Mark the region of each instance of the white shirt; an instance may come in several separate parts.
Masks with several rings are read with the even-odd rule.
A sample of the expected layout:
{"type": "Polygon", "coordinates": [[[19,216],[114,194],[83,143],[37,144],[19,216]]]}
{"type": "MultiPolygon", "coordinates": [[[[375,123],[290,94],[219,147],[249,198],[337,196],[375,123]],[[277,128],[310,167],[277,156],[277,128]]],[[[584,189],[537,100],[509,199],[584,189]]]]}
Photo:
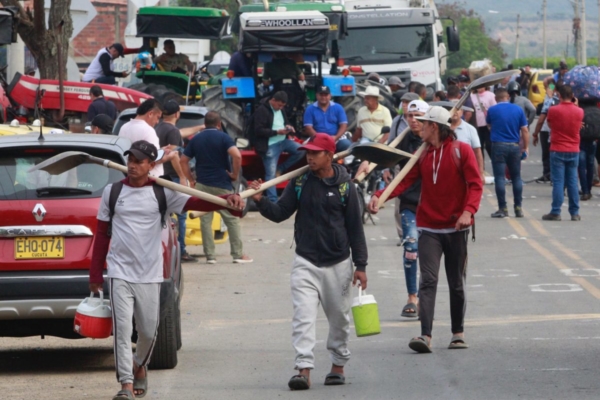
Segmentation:
{"type": "MultiPolygon", "coordinates": [[[[162,230],[159,206],[152,186],[132,187],[124,184],[116,204],[112,224],[112,231],[109,251],[106,259],[107,263],[107,277],[121,279],[131,283],[157,283],[163,281],[163,259],[161,237],[162,230]]],[[[172,212],[181,213],[190,196],[164,188],[167,204],[166,219],[172,212]]],[[[112,184],[108,184],[104,189],[97,216],[98,220],[109,221],[109,200],[112,184]]]]}
{"type": "MultiPolygon", "coordinates": [[[[156,146],[159,151],[160,147],[159,139],[154,129],[143,120],[133,119],[122,126],[119,133],[119,137],[123,137],[129,139],[132,143],[140,140],[144,140],[156,146]]],[[[164,175],[164,169],[162,164],[156,164],[156,166],[151,170],[149,174],[154,177],[159,177],[164,175]]]]}
{"type": "MultiPolygon", "coordinates": [[[[106,53],[110,54],[107,48],[102,48],[104,49],[99,50],[96,56],[90,64],[83,77],[83,82],[90,82],[95,79],[102,77],[104,74],[99,60],[101,56],[106,53]]],[[[113,60],[111,56],[110,69],[113,70],[113,60]]]]}
{"type": "Polygon", "coordinates": [[[477,132],[476,128],[464,121],[462,119],[460,125],[456,127],[454,131],[456,135],[458,140],[465,143],[470,145],[472,149],[481,148],[480,140],[477,132]]]}

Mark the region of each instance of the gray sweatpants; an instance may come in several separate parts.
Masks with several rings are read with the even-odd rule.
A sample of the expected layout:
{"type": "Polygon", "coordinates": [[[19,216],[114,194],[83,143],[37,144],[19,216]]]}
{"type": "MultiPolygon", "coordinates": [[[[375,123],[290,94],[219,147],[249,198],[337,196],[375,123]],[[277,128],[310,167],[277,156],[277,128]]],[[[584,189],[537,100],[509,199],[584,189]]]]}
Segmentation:
{"type": "Polygon", "coordinates": [[[110,282],[110,296],[113,319],[114,351],[117,376],[117,380],[123,384],[133,382],[133,361],[139,366],[145,366],[149,363],[156,338],[159,321],[160,305],[160,283],[132,283],[119,279],[112,278],[110,282]],[[135,355],[132,354],[132,344],[131,340],[133,329],[133,318],[135,318],[136,331],[138,336],[135,355]]]}
{"type": "Polygon", "coordinates": [[[353,274],[351,258],[333,266],[319,268],[300,256],[296,255],[293,261],[291,276],[291,287],[293,307],[293,327],[292,342],[296,353],[295,364],[296,369],[314,369],[314,357],[313,350],[316,343],[316,324],[319,302],[322,306],[329,323],[329,333],[327,341],[327,345],[332,363],[339,366],[344,366],[350,357],[350,352],[347,347],[349,336],[349,316],[351,301],[351,285],[353,274]]]}

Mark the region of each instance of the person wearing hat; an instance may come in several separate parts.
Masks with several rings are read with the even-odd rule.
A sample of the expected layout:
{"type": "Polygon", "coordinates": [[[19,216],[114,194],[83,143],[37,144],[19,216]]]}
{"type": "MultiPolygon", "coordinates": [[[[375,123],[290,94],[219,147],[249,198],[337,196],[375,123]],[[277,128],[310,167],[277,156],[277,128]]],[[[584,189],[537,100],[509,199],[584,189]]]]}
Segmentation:
{"type": "Polygon", "coordinates": [[[561,83],[564,78],[564,75],[568,72],[569,68],[565,60],[561,60],[559,66],[558,70],[554,70],[556,71],[554,75],[554,82],[555,80],[557,86],[561,83]]]}
{"type": "Polygon", "coordinates": [[[388,80],[388,85],[392,93],[392,94],[398,91],[406,88],[406,86],[399,77],[395,76],[391,76],[388,80]]]}
{"type": "Polygon", "coordinates": [[[381,134],[382,127],[391,127],[392,121],[390,111],[378,102],[384,100],[379,92],[379,88],[374,86],[367,86],[364,92],[359,92],[360,96],[364,97],[364,106],[360,108],[357,114],[357,127],[354,133],[353,140],[361,143],[370,142],[376,142],[385,143],[389,134],[381,134]]]}
{"type": "Polygon", "coordinates": [[[89,106],[87,112],[87,121],[93,121],[94,117],[100,114],[105,114],[112,118],[113,121],[115,121],[117,117],[117,112],[115,104],[111,101],[105,98],[101,86],[95,85],[90,88],[89,94],[92,101],[89,106]]]}
{"type": "MultiPolygon", "coordinates": [[[[475,156],[470,146],[457,140],[451,128],[449,111],[440,106],[431,106],[425,115],[416,119],[423,121],[422,138],[429,146],[405,178],[391,193],[390,199],[400,195],[413,185],[417,179],[421,178],[421,195],[416,215],[416,222],[419,233],[418,254],[421,275],[419,289],[419,314],[421,325],[421,335],[412,339],[409,343],[410,348],[420,353],[430,353],[436,294],[441,258],[443,254],[450,293],[451,332],[450,349],[463,349],[468,347],[464,338],[464,319],[466,307],[465,291],[466,287],[467,255],[468,234],[481,201],[483,187],[475,156]]],[[[368,208],[371,213],[379,212],[378,203],[383,189],[374,194],[368,208]]]]}
{"type": "Polygon", "coordinates": [[[176,48],[173,40],[169,39],[164,41],[163,45],[164,53],[155,58],[154,62],[162,68],[162,70],[166,71],[193,75],[195,68],[194,64],[190,60],[188,56],[182,53],[176,53],[176,48]]]}
{"type": "Polygon", "coordinates": [[[108,47],[102,48],[97,54],[88,67],[83,78],[83,82],[91,82],[116,85],[115,77],[119,77],[123,78],[128,76],[129,72],[125,71],[119,72],[115,72],[113,63],[115,59],[124,55],[124,47],[119,43],[115,43],[108,47]]]}
{"type": "MultiPolygon", "coordinates": [[[[310,373],[316,363],[313,351],[316,342],[316,324],[320,303],[330,324],[327,345],[332,363],[331,372],[325,377],[325,385],[339,385],[345,383],[344,367],[350,358],[348,347],[350,325],[349,314],[351,302],[351,286],[359,282],[364,290],[367,286],[367,278],[365,270],[367,263],[367,249],[357,191],[344,167],[333,162],[335,143],[332,136],[318,132],[300,149],[305,150],[309,172],[289,182],[276,204],[258,194],[253,197],[261,214],[268,219],[277,223],[287,220],[296,212],[294,234],[296,245],[296,254],[292,263],[291,284],[293,311],[293,329],[292,342],[296,353],[295,368],[298,372],[289,380],[288,385],[291,390],[306,390],[311,386],[310,373]]],[[[259,189],[262,181],[255,181],[249,186],[253,189],[259,189]]]]}
{"type": "MultiPolygon", "coordinates": [[[[160,288],[163,281],[163,263],[161,239],[162,223],[157,192],[163,193],[166,207],[165,215],[172,213],[182,213],[188,210],[213,211],[222,207],[157,185],[148,175],[160,154],[154,145],[146,141],[137,141],[124,153],[127,157],[127,177],[119,183],[113,216],[109,205],[114,184],[107,185],[103,192],[97,216],[98,221],[93,248],[89,279],[90,290],[95,293],[103,289],[105,263],[110,292],[110,299],[113,318],[114,353],[118,379],[122,388],[114,399],[142,397],[147,393],[147,366],[152,354],[159,322],[160,288]],[[137,334],[136,352],[132,355],[133,318],[137,334]]],[[[238,195],[229,195],[227,199],[228,204],[237,209],[236,214],[240,216],[243,202],[238,195]]]]}
{"type": "Polygon", "coordinates": [[[112,132],[114,124],[114,120],[109,116],[105,114],[98,114],[91,122],[91,133],[96,134],[105,134],[112,135],[112,132]]]}
{"type": "MultiPolygon", "coordinates": [[[[180,105],[174,100],[169,100],[163,106],[162,121],[157,124],[154,128],[158,137],[160,148],[168,148],[174,151],[178,155],[169,162],[163,163],[164,175],[169,177],[171,181],[187,186],[188,183],[183,172],[180,162],[180,155],[183,150],[183,142],[182,135],[176,124],[180,117],[180,105]]],[[[181,262],[196,262],[196,259],[187,253],[185,242],[186,224],[187,214],[177,214],[178,226],[178,241],[180,246],[181,262]]]]}
{"type": "Polygon", "coordinates": [[[317,97],[317,101],[307,107],[303,117],[304,128],[304,132],[307,136],[311,137],[318,133],[325,133],[333,137],[336,144],[336,152],[340,152],[349,148],[351,144],[350,140],[344,137],[348,126],[348,120],[344,108],[339,104],[332,101],[331,93],[328,86],[319,86],[316,91],[317,97]]]}

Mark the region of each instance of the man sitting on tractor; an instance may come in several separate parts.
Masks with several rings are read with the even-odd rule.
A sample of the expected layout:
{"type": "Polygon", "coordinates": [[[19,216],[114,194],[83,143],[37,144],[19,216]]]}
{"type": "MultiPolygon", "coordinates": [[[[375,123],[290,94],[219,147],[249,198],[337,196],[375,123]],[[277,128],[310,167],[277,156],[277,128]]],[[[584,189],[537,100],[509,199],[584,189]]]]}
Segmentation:
{"type": "Polygon", "coordinates": [[[317,89],[317,101],[308,106],[304,114],[304,133],[308,136],[313,136],[317,133],[326,133],[334,138],[336,145],[336,152],[340,152],[350,148],[351,142],[344,135],[348,126],[348,120],[344,108],[340,105],[332,101],[330,90],[328,86],[319,86],[317,89]]]}
{"type": "Polygon", "coordinates": [[[115,77],[126,77],[130,74],[126,71],[120,72],[113,71],[113,61],[119,57],[123,57],[124,53],[124,47],[119,43],[113,43],[110,47],[106,47],[99,50],[95,58],[90,64],[83,77],[83,82],[91,82],[107,84],[116,84],[115,77]]]}
{"type": "Polygon", "coordinates": [[[360,143],[373,142],[385,143],[390,133],[382,133],[382,127],[391,127],[392,121],[391,114],[387,108],[378,102],[384,100],[379,92],[379,88],[372,86],[367,86],[364,92],[360,92],[359,95],[364,97],[365,106],[361,107],[357,114],[357,127],[354,133],[353,140],[360,143]]]}
{"type": "Polygon", "coordinates": [[[176,53],[174,41],[169,39],[164,41],[164,53],[154,59],[155,62],[162,70],[172,72],[187,74],[185,73],[193,74],[195,68],[193,63],[189,59],[187,55],[180,53],[176,53]]]}

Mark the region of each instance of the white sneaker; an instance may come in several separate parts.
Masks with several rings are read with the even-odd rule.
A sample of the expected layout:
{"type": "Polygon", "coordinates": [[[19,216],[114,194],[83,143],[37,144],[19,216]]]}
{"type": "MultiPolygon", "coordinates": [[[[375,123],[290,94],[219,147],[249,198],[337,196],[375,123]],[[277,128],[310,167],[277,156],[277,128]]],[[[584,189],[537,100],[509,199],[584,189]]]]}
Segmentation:
{"type": "Polygon", "coordinates": [[[247,263],[252,263],[253,261],[253,259],[246,255],[241,256],[243,257],[237,259],[233,259],[233,263],[238,263],[242,264],[247,263]]]}
{"type": "Polygon", "coordinates": [[[217,264],[217,260],[213,258],[209,258],[208,260],[207,258],[207,264],[217,264]]]}

